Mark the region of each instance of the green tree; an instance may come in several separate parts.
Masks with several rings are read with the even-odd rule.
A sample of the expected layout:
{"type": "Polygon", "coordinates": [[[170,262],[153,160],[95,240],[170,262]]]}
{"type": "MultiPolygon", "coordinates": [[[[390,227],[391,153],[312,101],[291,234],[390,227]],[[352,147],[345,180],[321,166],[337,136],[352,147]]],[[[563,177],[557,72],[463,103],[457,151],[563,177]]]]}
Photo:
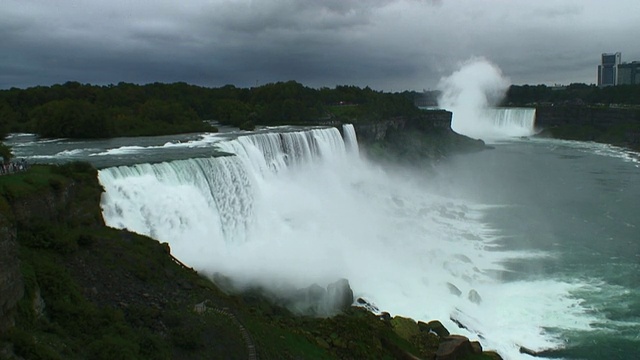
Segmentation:
{"type": "Polygon", "coordinates": [[[45,137],[93,138],[100,138],[109,137],[110,133],[104,112],[99,109],[94,105],[85,100],[76,100],[67,99],[52,101],[38,107],[32,111],[31,117],[35,124],[35,129],[38,134],[45,137]]]}
{"type": "Polygon", "coordinates": [[[10,147],[1,142],[0,143],[0,157],[2,158],[3,162],[8,162],[12,157],[13,156],[10,147]]]}

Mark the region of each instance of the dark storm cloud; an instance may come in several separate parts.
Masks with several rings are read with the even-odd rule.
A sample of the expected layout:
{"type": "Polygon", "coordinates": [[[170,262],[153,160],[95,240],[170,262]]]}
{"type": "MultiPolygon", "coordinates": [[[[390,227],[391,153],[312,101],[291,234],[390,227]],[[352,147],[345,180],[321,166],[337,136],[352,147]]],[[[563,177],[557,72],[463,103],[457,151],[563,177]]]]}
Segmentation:
{"type": "Polygon", "coordinates": [[[640,51],[634,44],[640,5],[634,0],[609,2],[568,0],[556,1],[459,0],[453,1],[399,0],[307,0],[240,0],[142,1],[4,0],[0,18],[2,49],[0,56],[0,88],[46,85],[71,80],[93,83],[180,81],[213,86],[228,84],[246,86],[293,79],[314,87],[348,84],[391,90],[430,88],[462,62],[473,56],[482,56],[494,62],[516,83],[548,83],[593,82],[600,52],[621,51],[625,60],[640,60],[640,51]]]}

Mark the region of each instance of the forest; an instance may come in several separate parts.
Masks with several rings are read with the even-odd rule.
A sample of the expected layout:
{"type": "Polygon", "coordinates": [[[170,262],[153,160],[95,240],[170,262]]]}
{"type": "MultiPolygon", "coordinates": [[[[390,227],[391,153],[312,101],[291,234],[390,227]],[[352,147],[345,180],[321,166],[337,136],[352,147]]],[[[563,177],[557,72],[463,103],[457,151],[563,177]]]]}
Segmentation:
{"type": "Polygon", "coordinates": [[[28,132],[51,138],[103,138],[125,136],[141,136],[204,131],[216,131],[212,123],[236,126],[248,130],[257,124],[264,125],[321,123],[344,120],[353,121],[370,121],[384,118],[414,114],[419,110],[415,107],[410,93],[386,93],[353,86],[338,86],[331,88],[312,89],[294,81],[267,84],[259,87],[241,88],[229,85],[218,88],[205,88],[184,83],[139,85],[122,82],[116,85],[100,86],[70,82],[59,85],[34,87],[26,89],[11,88],[0,92],[0,136],[12,132],[28,132]]]}
{"type": "Polygon", "coordinates": [[[640,105],[640,85],[622,85],[605,87],[601,87],[579,83],[575,83],[567,86],[556,86],[552,87],[544,85],[513,85],[509,88],[501,105],[508,106],[517,106],[553,104],[587,105],[594,106],[625,106],[640,105]]]}

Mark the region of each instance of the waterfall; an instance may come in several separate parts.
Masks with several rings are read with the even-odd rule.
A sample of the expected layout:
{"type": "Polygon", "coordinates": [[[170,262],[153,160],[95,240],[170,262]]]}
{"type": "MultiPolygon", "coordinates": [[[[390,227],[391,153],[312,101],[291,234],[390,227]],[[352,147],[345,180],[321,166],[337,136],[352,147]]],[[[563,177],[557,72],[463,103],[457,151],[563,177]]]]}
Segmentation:
{"type": "Polygon", "coordinates": [[[530,136],[535,134],[535,124],[536,108],[493,108],[475,109],[453,108],[452,129],[461,134],[474,138],[480,138],[486,141],[491,141],[516,137],[530,136]]]}
{"type": "Polygon", "coordinates": [[[209,237],[222,239],[226,242],[243,242],[247,240],[249,227],[254,218],[255,187],[263,183],[265,179],[289,168],[317,161],[339,161],[346,151],[344,141],[335,127],[305,131],[277,132],[241,136],[232,141],[216,143],[220,150],[234,154],[230,156],[188,159],[154,164],[141,164],[108,168],[99,171],[99,181],[106,187],[102,201],[103,215],[108,226],[124,228],[162,240],[172,240],[169,234],[184,233],[199,237],[209,237]],[[184,190],[185,194],[168,196],[184,190]]]}
{"type": "Polygon", "coordinates": [[[102,201],[103,215],[108,226],[119,228],[124,228],[159,239],[168,241],[169,234],[187,234],[191,236],[203,236],[209,233],[212,238],[224,239],[228,241],[246,241],[247,227],[253,216],[253,193],[251,177],[237,156],[191,159],[153,164],[142,164],[109,168],[99,171],[99,180],[105,189],[102,201]]]}
{"type": "Polygon", "coordinates": [[[262,133],[239,137],[234,141],[218,143],[218,146],[221,150],[238,155],[249,167],[263,175],[272,172],[277,172],[292,165],[298,165],[319,159],[327,160],[331,159],[335,160],[340,158],[345,152],[345,144],[338,130],[334,128],[314,129],[306,131],[262,133]]]}
{"type": "Polygon", "coordinates": [[[342,137],[336,128],[316,128],[304,130],[278,129],[210,143],[229,156],[191,159],[99,169],[99,180],[105,190],[101,203],[105,223],[111,227],[131,230],[170,244],[172,255],[206,275],[221,272],[240,285],[259,285],[275,292],[317,284],[324,286],[340,278],[347,278],[356,293],[385,311],[425,321],[439,319],[451,330],[477,339],[480,334],[484,346],[520,357],[517,350],[520,345],[534,350],[558,347],[561,340],[539,331],[547,324],[538,319],[555,319],[571,313],[570,305],[550,315],[544,299],[563,299],[570,285],[541,280],[536,283],[503,283],[494,275],[505,271],[504,263],[542,255],[513,251],[502,251],[496,247],[495,231],[481,221],[485,206],[445,196],[430,187],[429,181],[415,172],[396,168],[391,171],[371,164],[357,156],[358,144],[353,126],[345,125],[342,137]],[[465,324],[467,329],[459,328],[452,318],[465,324]],[[541,305],[522,308],[522,302],[541,305]]]}
{"type": "Polygon", "coordinates": [[[359,152],[359,147],[355,130],[354,126],[351,124],[344,124],[343,129],[345,145],[349,152],[356,154],[359,152]]]}
{"type": "Polygon", "coordinates": [[[484,110],[483,116],[488,119],[488,125],[493,127],[496,132],[512,136],[524,136],[533,135],[535,131],[536,108],[491,108],[484,110]]]}

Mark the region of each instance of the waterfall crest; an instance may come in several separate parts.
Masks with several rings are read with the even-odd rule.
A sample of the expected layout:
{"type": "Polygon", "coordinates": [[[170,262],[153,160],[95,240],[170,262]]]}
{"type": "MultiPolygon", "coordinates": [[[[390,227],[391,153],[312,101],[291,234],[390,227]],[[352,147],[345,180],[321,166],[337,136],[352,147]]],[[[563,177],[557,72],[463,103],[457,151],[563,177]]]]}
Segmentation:
{"type": "Polygon", "coordinates": [[[491,130],[499,134],[503,134],[507,136],[527,136],[535,134],[535,130],[536,108],[488,108],[490,109],[485,109],[482,116],[487,118],[487,124],[491,130]]]}
{"type": "MultiPolygon", "coordinates": [[[[291,167],[323,160],[337,161],[346,153],[345,144],[338,130],[333,127],[304,131],[263,133],[241,136],[232,141],[215,143],[220,149],[236,155],[229,156],[181,160],[151,164],[141,164],[108,168],[99,171],[99,179],[105,188],[102,204],[105,221],[111,227],[124,228],[159,239],[176,233],[222,239],[226,242],[247,242],[249,228],[254,218],[255,187],[263,184],[265,179],[291,167]],[[168,196],[181,191],[186,192],[179,197],[168,196]],[[167,209],[177,209],[168,213],[167,209]]],[[[354,133],[350,139],[355,142],[354,133]]]]}

